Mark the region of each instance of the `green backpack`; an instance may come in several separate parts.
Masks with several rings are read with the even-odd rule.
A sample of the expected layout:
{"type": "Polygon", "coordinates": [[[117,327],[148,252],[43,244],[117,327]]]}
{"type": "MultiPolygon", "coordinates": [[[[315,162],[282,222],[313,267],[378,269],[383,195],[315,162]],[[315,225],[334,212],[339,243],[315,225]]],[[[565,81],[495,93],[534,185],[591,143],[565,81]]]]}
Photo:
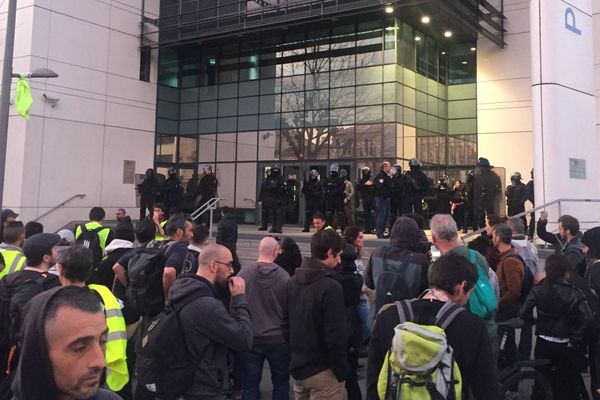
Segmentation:
{"type": "Polygon", "coordinates": [[[414,315],[411,303],[413,300],[394,302],[400,318],[400,323],[396,326],[391,348],[387,354],[380,372],[378,382],[378,394],[380,400],[416,400],[431,399],[436,400],[449,399],[462,400],[462,380],[459,368],[454,359],[453,350],[447,341],[445,329],[464,308],[451,302],[445,303],[435,317],[435,325],[423,325],[412,322],[414,315]]]}

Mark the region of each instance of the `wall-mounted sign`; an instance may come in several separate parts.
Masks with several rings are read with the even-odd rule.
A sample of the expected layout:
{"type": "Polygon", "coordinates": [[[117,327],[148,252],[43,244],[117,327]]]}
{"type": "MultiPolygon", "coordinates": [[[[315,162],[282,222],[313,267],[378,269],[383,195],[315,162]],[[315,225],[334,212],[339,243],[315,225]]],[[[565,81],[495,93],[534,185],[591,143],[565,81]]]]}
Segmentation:
{"type": "Polygon", "coordinates": [[[571,179],[586,179],[586,159],[579,159],[569,158],[569,174],[571,179]]]}
{"type": "Polygon", "coordinates": [[[133,160],[124,160],[123,179],[123,184],[134,184],[135,182],[135,161],[133,160]]]}

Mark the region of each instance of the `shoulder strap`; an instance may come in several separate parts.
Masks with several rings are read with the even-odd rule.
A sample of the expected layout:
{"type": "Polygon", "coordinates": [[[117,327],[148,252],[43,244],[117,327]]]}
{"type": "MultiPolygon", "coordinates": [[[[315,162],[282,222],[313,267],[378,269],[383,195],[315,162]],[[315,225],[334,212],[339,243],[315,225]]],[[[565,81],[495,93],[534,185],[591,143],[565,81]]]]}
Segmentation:
{"type": "Polygon", "coordinates": [[[399,318],[399,324],[409,321],[414,321],[414,314],[411,303],[411,300],[405,300],[403,301],[397,301],[394,303],[396,306],[399,318]]]}
{"type": "Polygon", "coordinates": [[[450,301],[447,301],[438,312],[435,318],[436,325],[440,327],[445,330],[453,321],[456,317],[456,316],[466,309],[450,301]]]}
{"type": "Polygon", "coordinates": [[[383,248],[381,256],[383,262],[384,261],[385,261],[387,253],[389,249],[389,246],[387,245],[386,244],[383,248]]]}
{"type": "Polygon", "coordinates": [[[471,249],[467,249],[469,257],[470,262],[478,266],[476,262],[476,258],[475,251],[471,249]]]}
{"type": "Polygon", "coordinates": [[[169,303],[170,307],[172,308],[175,313],[178,313],[185,307],[189,304],[198,299],[202,297],[207,297],[207,295],[200,290],[196,290],[191,293],[187,296],[174,303],[172,302],[169,303]]]}

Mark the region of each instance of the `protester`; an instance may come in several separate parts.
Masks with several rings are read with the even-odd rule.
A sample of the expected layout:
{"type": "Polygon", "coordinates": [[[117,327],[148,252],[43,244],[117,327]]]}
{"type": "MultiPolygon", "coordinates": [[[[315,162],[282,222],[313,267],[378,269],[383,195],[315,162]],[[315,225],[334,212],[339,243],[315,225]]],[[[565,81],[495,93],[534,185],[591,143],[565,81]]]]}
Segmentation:
{"type": "Polygon", "coordinates": [[[109,288],[113,288],[115,277],[113,267],[124,254],[132,249],[135,238],[133,225],[129,222],[119,222],[115,229],[115,238],[106,246],[106,255],[97,267],[93,269],[89,279],[89,283],[93,283],[105,286],[109,288]]]}
{"type": "Polygon", "coordinates": [[[214,244],[206,247],[200,255],[197,275],[186,275],[176,280],[169,293],[170,302],[181,302],[192,296],[196,297],[180,311],[180,322],[189,352],[197,368],[191,387],[184,397],[187,400],[225,399],[229,388],[227,355],[229,350],[240,352],[249,351],[252,347],[253,327],[245,294],[245,284],[242,278],[233,276],[232,255],[226,247],[214,244]],[[231,295],[229,311],[217,297],[216,286],[229,288],[231,295]]]}
{"type": "Polygon", "coordinates": [[[302,260],[302,255],[298,246],[298,245],[294,239],[290,237],[282,237],[279,242],[279,253],[276,258],[274,262],[282,268],[287,272],[288,272],[289,276],[293,276],[296,270],[300,267],[302,260]]]}
{"type": "Polygon", "coordinates": [[[175,280],[182,272],[185,260],[187,256],[187,248],[192,236],[192,221],[190,217],[183,214],[175,214],[168,222],[166,227],[167,243],[164,247],[165,256],[166,258],[163,275],[163,286],[166,302],[168,299],[168,293],[175,280]]]}
{"type": "Polygon", "coordinates": [[[106,214],[104,209],[100,207],[93,207],[89,213],[89,222],[77,226],[75,233],[75,239],[78,244],[91,250],[94,255],[94,267],[98,267],[100,262],[106,253],[106,246],[114,239],[114,234],[110,228],[103,226],[103,224],[106,214]]]}
{"type": "Polygon", "coordinates": [[[376,215],[376,234],[378,238],[384,238],[384,232],[389,219],[392,190],[392,181],[389,175],[391,168],[391,164],[387,161],[382,163],[380,170],[374,181],[375,189],[375,201],[377,206],[376,215]]]}
{"type": "Polygon", "coordinates": [[[99,388],[105,364],[105,344],[107,333],[104,310],[100,302],[90,289],[70,286],[50,290],[34,298],[24,321],[21,358],[12,387],[16,400],[64,399],[114,400],[120,398],[117,394],[99,388]]]}
{"type": "Polygon", "coordinates": [[[495,269],[498,261],[499,254],[492,241],[493,230],[495,225],[508,222],[506,216],[500,216],[493,214],[489,214],[485,220],[485,229],[478,238],[473,240],[468,243],[469,248],[477,251],[484,256],[491,267],[495,269]]]}
{"type": "Polygon", "coordinates": [[[281,328],[286,312],[287,301],[286,296],[286,287],[291,276],[274,262],[279,250],[277,239],[270,237],[264,237],[259,244],[257,262],[243,267],[237,276],[244,280],[246,285],[246,295],[254,328],[253,345],[251,350],[242,356],[243,370],[243,400],[260,400],[260,386],[265,358],[268,362],[273,386],[273,400],[287,400],[289,396],[289,350],[281,328]]]}
{"type": "Polygon", "coordinates": [[[570,263],[566,256],[559,254],[553,254],[547,258],[545,263],[546,277],[541,283],[533,288],[519,312],[519,317],[536,324],[536,331],[537,339],[535,347],[535,358],[551,360],[552,365],[538,367],[539,371],[543,373],[551,383],[555,399],[579,399],[580,391],[586,390],[580,374],[585,366],[584,356],[594,325],[593,316],[583,294],[577,289],[567,283],[571,269],[570,263]],[[537,318],[534,318],[533,309],[537,308],[537,318]]]}
{"type": "Polygon", "coordinates": [[[4,242],[3,232],[5,224],[8,222],[15,221],[19,214],[15,213],[13,210],[9,209],[5,209],[0,212],[0,242],[4,242]]]}
{"type": "Polygon", "coordinates": [[[116,212],[115,213],[115,218],[117,222],[131,222],[131,218],[127,216],[126,210],[123,208],[118,208],[116,212]]]}
{"type": "Polygon", "coordinates": [[[537,226],[538,237],[554,246],[556,250],[564,254],[571,264],[575,272],[582,276],[586,276],[586,268],[585,257],[581,249],[580,228],[578,220],[570,215],[563,215],[558,218],[558,234],[548,233],[546,229],[548,221],[548,211],[542,211],[537,226]]]}
{"type": "Polygon", "coordinates": [[[192,232],[192,237],[188,246],[188,252],[182,273],[189,273],[196,274],[198,266],[198,262],[199,256],[204,248],[210,244],[209,240],[210,232],[208,228],[203,224],[194,224],[192,232]]]}
{"type": "Polygon", "coordinates": [[[36,221],[30,221],[25,224],[25,239],[26,239],[38,233],[43,233],[44,229],[43,225],[40,223],[36,221]]]}
{"type": "MultiPolygon", "coordinates": [[[[499,389],[497,372],[486,328],[483,320],[467,311],[459,313],[445,330],[448,342],[454,351],[454,357],[458,365],[462,379],[462,393],[472,393],[476,400],[499,400],[499,389]]],[[[477,270],[467,259],[453,252],[441,257],[432,265],[430,289],[423,297],[412,302],[414,316],[411,320],[420,324],[433,324],[437,314],[447,301],[465,306],[477,279],[477,270]]],[[[380,372],[387,353],[391,348],[396,326],[400,323],[397,307],[390,305],[383,309],[378,316],[374,326],[369,351],[367,375],[367,399],[379,399],[377,388],[380,372]]]]}
{"type": "Polygon", "coordinates": [[[294,379],[294,392],[297,399],[322,398],[342,400],[344,383],[349,370],[347,355],[347,338],[342,288],[340,284],[333,279],[334,269],[340,262],[340,256],[344,244],[342,238],[332,230],[316,232],[311,241],[311,257],[304,258],[302,264],[288,284],[287,305],[288,311],[285,332],[289,342],[291,355],[290,372],[294,379]]]}
{"type": "Polygon", "coordinates": [[[4,231],[4,237],[5,241],[0,245],[0,253],[2,257],[5,268],[0,271],[0,278],[8,274],[21,270],[24,265],[26,260],[21,247],[25,239],[25,229],[21,221],[10,221],[5,224],[4,231]]]}
{"type": "MultiPolygon", "coordinates": [[[[582,239],[582,250],[586,257],[588,263],[586,280],[589,282],[589,287],[595,298],[598,302],[600,291],[600,227],[594,227],[585,232],[582,239]]],[[[597,327],[590,349],[590,368],[591,386],[594,399],[600,399],[600,326],[600,322],[598,316],[598,309],[592,310],[597,327]]]]}
{"type": "Polygon", "coordinates": [[[151,216],[149,217],[155,225],[156,234],[155,235],[155,240],[159,241],[165,239],[166,235],[166,226],[168,222],[166,218],[166,210],[167,212],[166,206],[162,203],[154,203],[151,216]]]}
{"type": "Polygon", "coordinates": [[[352,245],[358,255],[354,262],[356,267],[356,271],[360,274],[363,279],[363,284],[361,290],[360,300],[357,306],[357,310],[362,324],[362,338],[363,342],[367,341],[370,335],[370,328],[368,324],[369,308],[369,298],[373,298],[374,292],[364,284],[365,268],[362,258],[362,250],[364,246],[364,234],[362,230],[356,226],[349,226],[344,232],[344,239],[346,243],[352,245]]]}
{"type": "Polygon", "coordinates": [[[238,229],[237,223],[232,211],[234,211],[228,207],[221,207],[221,213],[222,217],[218,224],[216,243],[224,246],[228,248],[233,256],[234,270],[237,273],[240,269],[240,264],[237,255],[236,249],[237,245],[238,229]]]}
{"type": "Polygon", "coordinates": [[[324,230],[330,230],[334,231],[334,229],[327,223],[325,215],[319,212],[318,212],[313,215],[313,225],[317,231],[318,232],[324,230]]]}

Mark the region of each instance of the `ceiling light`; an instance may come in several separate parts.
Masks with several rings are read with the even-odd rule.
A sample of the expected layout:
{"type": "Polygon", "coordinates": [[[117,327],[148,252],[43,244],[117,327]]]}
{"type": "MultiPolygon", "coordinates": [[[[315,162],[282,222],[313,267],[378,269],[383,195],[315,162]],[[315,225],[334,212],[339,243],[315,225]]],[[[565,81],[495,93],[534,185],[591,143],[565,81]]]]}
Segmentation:
{"type": "Polygon", "coordinates": [[[415,39],[415,41],[420,41],[421,39],[421,37],[420,36],[416,36],[415,39]]]}
{"type": "Polygon", "coordinates": [[[386,27],[385,30],[388,31],[393,31],[397,28],[395,27],[386,27]]]}
{"type": "Polygon", "coordinates": [[[467,65],[469,63],[466,61],[462,61],[463,66],[464,65],[467,65]]]}
{"type": "Polygon", "coordinates": [[[394,8],[390,6],[386,6],[385,11],[386,13],[390,14],[394,12],[394,8]]]}
{"type": "Polygon", "coordinates": [[[430,21],[430,17],[428,16],[424,16],[421,18],[421,22],[424,24],[428,24],[430,21]]]}
{"type": "Polygon", "coordinates": [[[442,55],[446,55],[446,51],[442,51],[441,53],[442,55]]]}
{"type": "Polygon", "coordinates": [[[445,37],[448,38],[452,37],[453,34],[452,31],[445,31],[444,34],[445,37]]]}
{"type": "Polygon", "coordinates": [[[471,47],[471,49],[470,50],[474,52],[476,51],[476,47],[471,47]]]}

